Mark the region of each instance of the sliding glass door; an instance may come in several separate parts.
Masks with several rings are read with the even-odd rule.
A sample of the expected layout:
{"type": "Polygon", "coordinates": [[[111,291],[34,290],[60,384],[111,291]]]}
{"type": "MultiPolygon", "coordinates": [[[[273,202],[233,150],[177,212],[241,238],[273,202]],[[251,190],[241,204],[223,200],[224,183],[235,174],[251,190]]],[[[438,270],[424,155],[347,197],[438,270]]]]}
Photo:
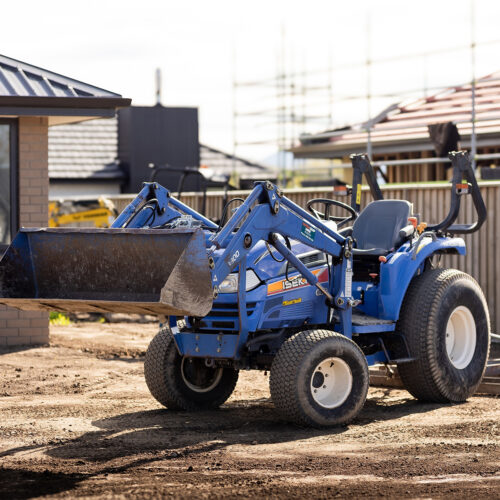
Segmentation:
{"type": "Polygon", "coordinates": [[[0,120],[0,250],[10,243],[13,234],[17,229],[17,122],[14,120],[0,120]]]}

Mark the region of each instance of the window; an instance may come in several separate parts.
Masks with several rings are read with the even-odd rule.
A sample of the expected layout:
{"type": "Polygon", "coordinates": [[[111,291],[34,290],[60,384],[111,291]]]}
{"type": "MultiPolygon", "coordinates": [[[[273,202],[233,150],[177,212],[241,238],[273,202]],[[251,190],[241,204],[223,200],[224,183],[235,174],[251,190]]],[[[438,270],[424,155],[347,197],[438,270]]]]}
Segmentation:
{"type": "Polygon", "coordinates": [[[10,243],[13,235],[18,230],[17,213],[17,122],[14,120],[0,120],[0,250],[10,243]]]}

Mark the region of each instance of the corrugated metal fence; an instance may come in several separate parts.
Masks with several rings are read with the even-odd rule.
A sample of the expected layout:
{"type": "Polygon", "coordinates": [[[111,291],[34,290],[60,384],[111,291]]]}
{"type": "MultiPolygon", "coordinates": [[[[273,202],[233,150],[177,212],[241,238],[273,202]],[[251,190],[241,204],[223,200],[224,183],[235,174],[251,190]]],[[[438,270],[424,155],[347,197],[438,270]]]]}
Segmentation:
{"type": "MultiPolygon", "coordinates": [[[[460,269],[472,275],[479,281],[488,301],[492,323],[492,331],[498,332],[500,327],[500,182],[479,183],[488,211],[488,219],[479,232],[465,236],[467,247],[466,257],[454,256],[447,256],[442,259],[442,266],[460,269]]],[[[449,184],[407,184],[382,187],[385,199],[407,199],[414,204],[414,212],[420,214],[423,221],[433,224],[443,219],[449,210],[451,188],[449,184]]],[[[284,191],[287,197],[302,207],[312,198],[335,198],[349,203],[349,198],[332,196],[332,190],[323,188],[303,188],[284,191]]],[[[223,192],[208,192],[207,197],[207,216],[214,219],[220,217],[223,198],[223,192]]],[[[458,222],[462,223],[473,222],[475,215],[471,198],[467,196],[463,200],[461,212],[458,222]]],[[[195,193],[185,193],[181,198],[184,203],[196,210],[200,210],[202,205],[202,197],[195,193]]],[[[111,197],[120,212],[130,202],[132,196],[123,195],[111,197]]],[[[362,207],[371,201],[371,196],[367,188],[363,188],[362,207]]],[[[232,191],[229,198],[240,197],[245,198],[249,191],[232,191]]]]}

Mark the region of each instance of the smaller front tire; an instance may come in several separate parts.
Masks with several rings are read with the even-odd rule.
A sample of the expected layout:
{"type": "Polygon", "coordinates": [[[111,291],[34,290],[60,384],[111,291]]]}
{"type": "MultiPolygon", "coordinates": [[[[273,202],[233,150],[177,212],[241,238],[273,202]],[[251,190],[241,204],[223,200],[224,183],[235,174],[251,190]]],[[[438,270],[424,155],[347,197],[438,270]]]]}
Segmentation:
{"type": "Polygon", "coordinates": [[[287,419],[297,424],[318,427],[328,427],[346,424],[356,416],[362,408],[366,399],[369,383],[369,376],[366,358],[358,346],[348,338],[329,330],[310,330],[297,333],[285,342],[278,352],[271,367],[270,384],[271,397],[277,411],[287,419]]]}
{"type": "Polygon", "coordinates": [[[230,396],[235,388],[238,377],[238,371],[230,367],[216,366],[212,367],[206,366],[204,358],[193,358],[181,356],[177,350],[172,332],[168,327],[163,329],[154,337],[149,346],[145,357],[144,370],[146,383],[153,397],[160,403],[170,409],[191,411],[215,409],[224,403],[230,396]]]}

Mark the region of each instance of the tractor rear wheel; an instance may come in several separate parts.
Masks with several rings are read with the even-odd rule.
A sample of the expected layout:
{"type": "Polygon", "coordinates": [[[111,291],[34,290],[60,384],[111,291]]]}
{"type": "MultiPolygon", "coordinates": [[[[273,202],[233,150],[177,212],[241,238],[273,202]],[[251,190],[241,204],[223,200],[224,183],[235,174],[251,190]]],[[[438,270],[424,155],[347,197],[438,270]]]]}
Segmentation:
{"type": "Polygon", "coordinates": [[[398,331],[406,337],[409,346],[410,356],[414,361],[402,363],[397,367],[406,389],[419,400],[437,402],[462,402],[474,393],[480,383],[488,359],[490,340],[490,327],[488,310],[485,298],[477,282],[469,275],[454,269],[434,269],[425,272],[412,281],[405,296],[398,324],[398,331]]]}
{"type": "Polygon", "coordinates": [[[151,342],[146,353],[144,367],[145,379],[150,392],[158,402],[170,409],[192,411],[213,409],[218,407],[228,399],[234,390],[238,377],[238,371],[230,367],[212,366],[207,366],[203,358],[182,357],[178,352],[171,330],[168,327],[160,330],[151,342]]]}
{"type": "Polygon", "coordinates": [[[365,402],[369,383],[368,367],[365,356],[356,344],[346,337],[328,330],[307,330],[296,334],[284,342],[273,361],[270,376],[270,387],[271,397],[277,411],[287,419],[298,424],[316,427],[330,427],[347,423],[359,413],[365,402]]]}

